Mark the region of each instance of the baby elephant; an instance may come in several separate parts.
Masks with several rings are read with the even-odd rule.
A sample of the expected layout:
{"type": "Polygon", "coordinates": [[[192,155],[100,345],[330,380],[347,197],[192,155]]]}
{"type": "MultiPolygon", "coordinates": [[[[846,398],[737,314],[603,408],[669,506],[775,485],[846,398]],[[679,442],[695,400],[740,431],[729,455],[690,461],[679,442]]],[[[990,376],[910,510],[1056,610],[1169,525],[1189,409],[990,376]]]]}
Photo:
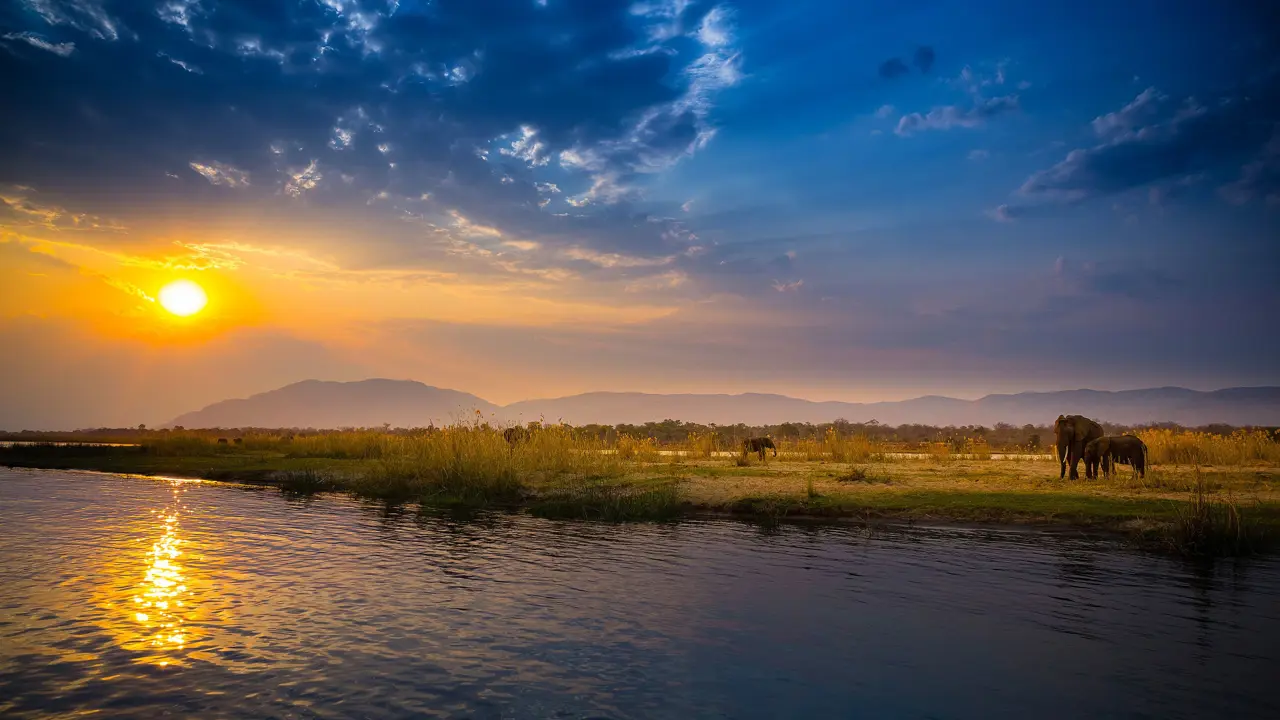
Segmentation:
{"type": "Polygon", "coordinates": [[[771,438],[767,437],[748,438],[743,440],[743,451],[744,457],[751,452],[756,452],[761,460],[765,460],[765,449],[769,448],[773,450],[773,456],[777,457],[777,450],[771,438]]]}
{"type": "Polygon", "coordinates": [[[1112,475],[1116,462],[1130,465],[1140,477],[1144,477],[1147,461],[1147,447],[1141,439],[1132,435],[1106,436],[1090,441],[1084,448],[1083,456],[1087,478],[1098,478],[1099,465],[1104,474],[1112,475]]]}

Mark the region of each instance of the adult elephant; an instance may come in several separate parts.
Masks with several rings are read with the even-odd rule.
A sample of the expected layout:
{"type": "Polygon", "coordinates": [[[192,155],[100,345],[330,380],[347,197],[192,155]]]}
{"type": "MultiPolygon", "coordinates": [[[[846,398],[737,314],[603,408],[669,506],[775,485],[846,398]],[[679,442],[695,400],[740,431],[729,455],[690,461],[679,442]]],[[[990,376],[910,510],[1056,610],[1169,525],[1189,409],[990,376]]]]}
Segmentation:
{"type": "Polygon", "coordinates": [[[771,438],[767,437],[748,438],[743,440],[743,452],[744,456],[751,452],[757,453],[761,460],[765,460],[765,449],[769,448],[773,450],[773,456],[776,457],[777,453],[776,447],[771,438]]]}
{"type": "MultiPolygon", "coordinates": [[[[1070,479],[1079,479],[1077,465],[1083,455],[1084,446],[1093,440],[1103,437],[1104,431],[1098,423],[1081,415],[1060,415],[1055,422],[1054,428],[1056,447],[1060,465],[1060,480],[1065,474],[1068,463],[1070,467],[1070,479]]],[[[1091,480],[1094,476],[1086,464],[1086,474],[1091,480]]]]}
{"type": "Polygon", "coordinates": [[[1107,436],[1093,440],[1086,444],[1083,455],[1087,475],[1091,473],[1090,477],[1097,477],[1100,464],[1103,474],[1112,475],[1116,462],[1130,465],[1140,477],[1145,477],[1148,453],[1146,444],[1138,437],[1131,435],[1107,436]]]}
{"type": "Polygon", "coordinates": [[[528,440],[530,436],[530,432],[524,427],[518,425],[506,429],[503,433],[504,438],[512,448],[520,442],[528,440]]]}

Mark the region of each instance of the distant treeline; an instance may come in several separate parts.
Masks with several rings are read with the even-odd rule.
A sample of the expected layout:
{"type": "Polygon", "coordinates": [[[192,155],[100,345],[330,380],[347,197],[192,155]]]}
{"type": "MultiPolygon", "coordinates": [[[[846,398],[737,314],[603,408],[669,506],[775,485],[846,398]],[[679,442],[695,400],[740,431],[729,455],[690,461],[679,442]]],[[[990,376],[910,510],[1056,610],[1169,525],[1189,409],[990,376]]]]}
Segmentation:
{"type": "MultiPolygon", "coordinates": [[[[591,424],[574,427],[575,434],[613,444],[619,437],[648,438],[661,445],[682,445],[694,438],[714,437],[720,447],[731,447],[745,438],[766,435],[785,441],[820,440],[833,433],[843,437],[863,437],[871,441],[908,445],[942,442],[958,446],[968,443],[983,443],[994,449],[1043,449],[1053,446],[1052,425],[1013,425],[999,422],[992,427],[973,425],[944,427],[921,424],[885,425],[877,422],[857,423],[841,420],[828,423],[783,423],[772,425],[706,425],[668,419],[660,422],[610,425],[591,424]]],[[[377,431],[398,435],[418,435],[431,432],[432,427],[394,428],[387,425],[376,428],[301,429],[259,428],[151,429],[142,424],[135,428],[102,428],[55,432],[31,431],[0,433],[0,441],[144,443],[149,439],[165,437],[175,433],[211,438],[232,438],[270,435],[300,437],[338,432],[377,431]]],[[[1118,434],[1156,428],[1179,432],[1194,432],[1225,436],[1241,430],[1261,430],[1280,441],[1280,428],[1218,424],[1187,428],[1173,423],[1155,423],[1133,426],[1102,423],[1107,434],[1118,434]]]]}

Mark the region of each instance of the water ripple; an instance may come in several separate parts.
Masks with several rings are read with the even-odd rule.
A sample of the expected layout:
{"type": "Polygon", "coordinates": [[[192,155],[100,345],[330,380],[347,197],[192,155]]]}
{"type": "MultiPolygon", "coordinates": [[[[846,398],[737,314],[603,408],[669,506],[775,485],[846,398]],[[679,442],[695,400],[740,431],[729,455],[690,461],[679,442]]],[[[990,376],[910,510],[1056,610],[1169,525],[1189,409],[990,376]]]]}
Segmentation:
{"type": "Polygon", "coordinates": [[[165,712],[210,717],[935,717],[939,718],[1048,717],[1280,717],[1272,686],[1280,668],[1280,565],[1270,561],[1205,568],[1142,555],[1097,540],[988,530],[926,529],[867,538],[852,529],[809,526],[768,528],[725,522],[609,526],[494,515],[464,521],[339,497],[289,498],[262,488],[62,472],[0,471],[0,716],[44,717],[94,712],[110,717],[148,717],[165,712]]]}

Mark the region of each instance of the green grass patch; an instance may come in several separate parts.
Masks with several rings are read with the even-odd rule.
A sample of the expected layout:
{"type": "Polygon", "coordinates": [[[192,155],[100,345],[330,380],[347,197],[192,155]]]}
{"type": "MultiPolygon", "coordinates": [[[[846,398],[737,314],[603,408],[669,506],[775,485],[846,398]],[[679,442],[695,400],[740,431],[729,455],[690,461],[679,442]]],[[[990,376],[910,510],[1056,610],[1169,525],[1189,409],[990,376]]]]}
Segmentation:
{"type": "Polygon", "coordinates": [[[552,519],[597,520],[610,522],[674,520],[685,513],[677,490],[673,482],[657,486],[635,487],[611,483],[591,483],[564,488],[533,501],[529,507],[529,512],[535,516],[552,519]]]}

